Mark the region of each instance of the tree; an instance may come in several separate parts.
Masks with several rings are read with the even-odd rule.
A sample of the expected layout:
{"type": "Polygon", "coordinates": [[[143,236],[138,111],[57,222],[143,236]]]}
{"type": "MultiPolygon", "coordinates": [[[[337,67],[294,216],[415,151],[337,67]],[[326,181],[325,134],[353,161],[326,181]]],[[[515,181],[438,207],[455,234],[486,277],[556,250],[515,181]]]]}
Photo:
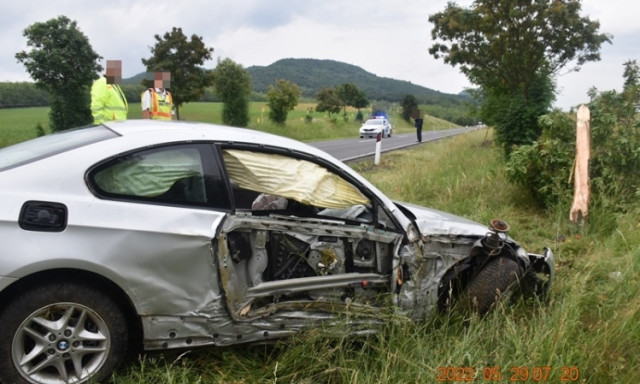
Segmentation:
{"type": "Polygon", "coordinates": [[[479,85],[483,103],[481,110],[482,119],[496,126],[497,137],[508,154],[512,146],[530,143],[539,136],[540,131],[537,125],[537,117],[548,111],[555,97],[555,77],[559,70],[573,63],[571,70],[578,71],[585,62],[600,60],[599,49],[604,42],[611,42],[611,36],[598,33],[599,22],[580,16],[581,5],[580,0],[543,0],[514,2],[510,0],[476,0],[470,8],[462,8],[454,3],[449,3],[444,11],[430,16],[428,20],[434,24],[431,34],[435,42],[429,50],[432,55],[455,67],[459,65],[461,71],[474,84],[479,85]]]}
{"type": "Polygon", "coordinates": [[[637,60],[630,60],[624,63],[624,67],[625,67],[623,75],[624,80],[623,96],[624,100],[625,118],[630,126],[630,122],[635,120],[637,113],[640,109],[640,69],[637,60]]]}
{"type": "Polygon", "coordinates": [[[75,127],[90,124],[93,120],[90,108],[90,88],[93,81],[102,68],[97,62],[101,58],[92,48],[88,39],[77,27],[77,23],[63,15],[45,22],[32,24],[24,30],[24,35],[27,39],[27,45],[32,48],[28,51],[17,52],[15,56],[18,61],[23,63],[38,87],[47,91],[51,96],[50,127],[53,132],[75,127]]]}
{"type": "Polygon", "coordinates": [[[402,110],[401,115],[406,122],[410,122],[410,120],[414,115],[418,109],[418,104],[417,100],[415,96],[407,93],[404,97],[401,103],[402,110]]]}
{"type": "Polygon", "coordinates": [[[205,70],[202,66],[206,60],[210,60],[213,48],[206,47],[201,37],[194,34],[188,40],[181,28],[173,27],[171,32],[167,32],[162,37],[155,35],[156,44],[151,49],[152,57],[141,60],[149,72],[160,71],[168,71],[171,75],[170,88],[176,111],[177,119],[180,119],[179,108],[186,102],[199,100],[204,93],[205,88],[212,85],[214,80],[212,70],[205,70]]]}
{"type": "Polygon", "coordinates": [[[214,71],[215,81],[215,89],[216,93],[223,103],[223,114],[222,119],[225,124],[238,127],[247,127],[249,120],[249,107],[248,109],[249,97],[252,90],[250,74],[241,65],[236,63],[227,57],[224,61],[219,61],[214,71]]]}
{"type": "Polygon", "coordinates": [[[338,97],[341,101],[346,114],[346,107],[351,106],[358,109],[363,108],[369,105],[369,102],[364,92],[360,90],[357,86],[351,83],[344,83],[336,86],[336,93],[338,97]]]}
{"type": "Polygon", "coordinates": [[[301,95],[301,92],[297,84],[281,79],[276,81],[276,86],[270,86],[267,95],[268,105],[270,109],[269,117],[274,123],[282,124],[287,120],[288,112],[296,106],[301,95]]]}
{"type": "Polygon", "coordinates": [[[319,112],[328,112],[330,117],[332,113],[339,113],[342,107],[342,102],[338,96],[336,90],[332,88],[323,87],[316,95],[317,104],[315,109],[319,112]]]}

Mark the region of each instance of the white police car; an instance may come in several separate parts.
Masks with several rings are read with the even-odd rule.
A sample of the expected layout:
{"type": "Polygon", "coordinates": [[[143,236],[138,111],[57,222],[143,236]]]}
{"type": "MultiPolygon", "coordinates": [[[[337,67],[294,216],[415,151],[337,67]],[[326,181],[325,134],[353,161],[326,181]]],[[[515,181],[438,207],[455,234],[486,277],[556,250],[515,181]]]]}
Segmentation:
{"type": "Polygon", "coordinates": [[[391,137],[392,133],[392,127],[388,119],[384,116],[380,116],[369,119],[361,126],[359,132],[360,138],[369,137],[377,137],[378,134],[381,133],[383,137],[391,137]]]}

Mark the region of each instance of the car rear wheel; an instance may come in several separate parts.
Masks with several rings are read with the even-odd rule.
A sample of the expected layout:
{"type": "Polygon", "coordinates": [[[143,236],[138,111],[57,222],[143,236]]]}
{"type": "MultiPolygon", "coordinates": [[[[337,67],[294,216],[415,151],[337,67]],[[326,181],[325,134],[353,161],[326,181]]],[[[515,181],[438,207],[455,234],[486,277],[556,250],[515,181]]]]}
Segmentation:
{"type": "Polygon", "coordinates": [[[516,290],[518,283],[521,278],[523,271],[519,264],[514,260],[504,257],[498,257],[488,262],[468,284],[459,303],[462,310],[469,310],[483,315],[487,313],[498,303],[510,297],[512,293],[516,290]]]}
{"type": "Polygon", "coordinates": [[[4,335],[0,342],[0,382],[9,383],[80,383],[90,379],[98,381],[106,379],[119,364],[126,353],[128,342],[127,324],[121,309],[110,297],[83,284],[62,282],[42,285],[24,292],[7,304],[0,314],[0,327],[4,335]]]}

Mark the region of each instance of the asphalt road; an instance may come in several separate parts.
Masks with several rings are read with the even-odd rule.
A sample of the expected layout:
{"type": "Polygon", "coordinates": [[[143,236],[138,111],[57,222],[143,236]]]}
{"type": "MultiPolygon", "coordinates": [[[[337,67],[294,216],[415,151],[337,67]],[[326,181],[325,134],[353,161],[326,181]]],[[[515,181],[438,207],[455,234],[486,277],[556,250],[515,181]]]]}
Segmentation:
{"type": "MultiPolygon", "coordinates": [[[[374,155],[376,147],[376,138],[367,138],[361,139],[356,137],[352,139],[347,139],[316,142],[311,142],[309,144],[325,151],[340,160],[344,162],[374,155]]],[[[468,127],[464,128],[453,128],[455,129],[422,131],[422,142],[418,144],[415,132],[411,133],[394,134],[390,137],[381,139],[381,152],[385,152],[405,148],[416,145],[423,145],[429,142],[434,141],[472,131],[481,127],[468,127]]]]}

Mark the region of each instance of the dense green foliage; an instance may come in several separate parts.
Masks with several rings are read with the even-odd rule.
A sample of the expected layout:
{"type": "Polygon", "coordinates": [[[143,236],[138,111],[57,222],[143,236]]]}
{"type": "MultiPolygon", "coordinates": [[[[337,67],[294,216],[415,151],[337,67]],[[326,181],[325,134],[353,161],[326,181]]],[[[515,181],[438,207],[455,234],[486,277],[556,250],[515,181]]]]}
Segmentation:
{"type": "Polygon", "coordinates": [[[416,99],[414,95],[406,94],[401,103],[402,112],[401,113],[402,118],[407,122],[410,122],[410,119],[415,116],[418,112],[418,104],[416,99]]]}
{"type": "MultiPolygon", "coordinates": [[[[0,109],[5,108],[36,107],[50,105],[50,98],[49,94],[46,90],[39,88],[33,82],[0,82],[0,109]]],[[[138,82],[134,84],[128,83],[124,83],[120,84],[122,90],[129,103],[135,103],[140,102],[141,93],[147,88],[138,82]]]]}
{"type": "Polygon", "coordinates": [[[5,82],[0,84],[0,108],[32,107],[33,106],[48,106],[50,103],[50,97],[47,91],[36,86],[35,83],[27,82],[5,82]]]}
{"type": "Polygon", "coordinates": [[[463,103],[465,104],[456,107],[448,105],[424,104],[420,106],[421,111],[428,114],[461,126],[471,126],[479,124],[481,120],[478,114],[474,112],[477,107],[472,103],[463,103]]]}
{"type": "Polygon", "coordinates": [[[335,89],[336,88],[323,87],[316,95],[316,100],[317,104],[315,108],[316,112],[328,112],[330,116],[333,113],[338,113],[342,108],[342,102],[335,89]]]}
{"type": "MultiPolygon", "coordinates": [[[[599,93],[594,89],[590,90],[591,140],[590,171],[592,204],[614,211],[624,211],[632,203],[637,201],[640,191],[640,121],[636,109],[640,103],[640,82],[638,77],[639,69],[636,61],[631,61],[625,64],[625,85],[622,92],[610,91],[599,93]]],[[[571,202],[573,186],[571,178],[575,153],[576,123],[575,117],[557,111],[540,118],[542,134],[539,140],[530,145],[522,146],[513,152],[507,167],[509,179],[527,188],[541,205],[547,207],[558,205],[565,206],[571,202]]]]}
{"type": "Polygon", "coordinates": [[[199,100],[203,96],[205,87],[213,85],[213,72],[202,67],[205,61],[211,59],[213,48],[206,47],[201,37],[194,34],[188,39],[180,28],[173,27],[171,32],[167,32],[162,36],[154,35],[156,43],[151,49],[151,58],[141,60],[149,72],[158,71],[168,71],[171,75],[171,81],[168,87],[171,91],[173,102],[176,109],[176,116],[180,120],[180,107],[186,102],[199,100]]]}
{"type": "Polygon", "coordinates": [[[599,22],[580,16],[581,5],[580,0],[557,1],[553,0],[528,1],[515,3],[511,0],[475,0],[469,8],[463,8],[454,3],[448,3],[445,10],[430,16],[429,21],[434,24],[431,34],[434,42],[429,51],[435,58],[443,58],[445,63],[459,67],[472,83],[480,87],[482,99],[481,115],[485,122],[496,127],[497,139],[508,156],[514,145],[530,143],[538,137],[537,117],[548,111],[554,99],[555,91],[554,78],[558,71],[574,61],[576,71],[583,63],[600,60],[599,49],[604,42],[610,42],[610,36],[598,33],[599,22]]]}
{"type": "Polygon", "coordinates": [[[249,96],[251,92],[251,78],[247,71],[240,65],[228,58],[218,62],[214,71],[215,83],[215,91],[224,104],[222,115],[222,119],[225,124],[238,127],[246,127],[249,121],[249,96]]]}
{"type": "Polygon", "coordinates": [[[129,104],[136,103],[141,103],[141,94],[148,88],[140,84],[120,84],[121,88],[129,104]]]}
{"type": "Polygon", "coordinates": [[[92,82],[96,77],[96,72],[102,69],[98,62],[99,56],[92,48],[87,37],[78,28],[76,23],[63,15],[45,22],[35,23],[25,29],[24,33],[30,50],[16,53],[15,58],[24,64],[28,72],[35,81],[37,86],[47,91],[51,95],[50,126],[51,130],[57,131],[88,124],[93,121],[90,108],[90,89],[92,82]]]}
{"type": "Polygon", "coordinates": [[[275,86],[271,86],[267,94],[268,107],[270,108],[269,115],[270,120],[279,124],[284,124],[286,121],[288,116],[288,112],[293,109],[298,103],[301,93],[298,86],[284,79],[281,79],[276,82],[275,86]]]}
{"type": "Polygon", "coordinates": [[[369,102],[365,93],[361,90],[353,83],[342,83],[335,87],[337,96],[341,100],[344,112],[346,113],[347,107],[351,106],[359,110],[368,106],[369,102]]]}
{"type": "Polygon", "coordinates": [[[547,113],[554,98],[553,86],[549,77],[539,76],[534,83],[530,84],[526,90],[502,90],[488,89],[484,92],[476,92],[478,100],[482,100],[481,113],[495,128],[497,141],[501,146],[507,157],[511,154],[512,149],[520,145],[530,144],[539,138],[541,131],[538,124],[538,118],[547,113]]]}

